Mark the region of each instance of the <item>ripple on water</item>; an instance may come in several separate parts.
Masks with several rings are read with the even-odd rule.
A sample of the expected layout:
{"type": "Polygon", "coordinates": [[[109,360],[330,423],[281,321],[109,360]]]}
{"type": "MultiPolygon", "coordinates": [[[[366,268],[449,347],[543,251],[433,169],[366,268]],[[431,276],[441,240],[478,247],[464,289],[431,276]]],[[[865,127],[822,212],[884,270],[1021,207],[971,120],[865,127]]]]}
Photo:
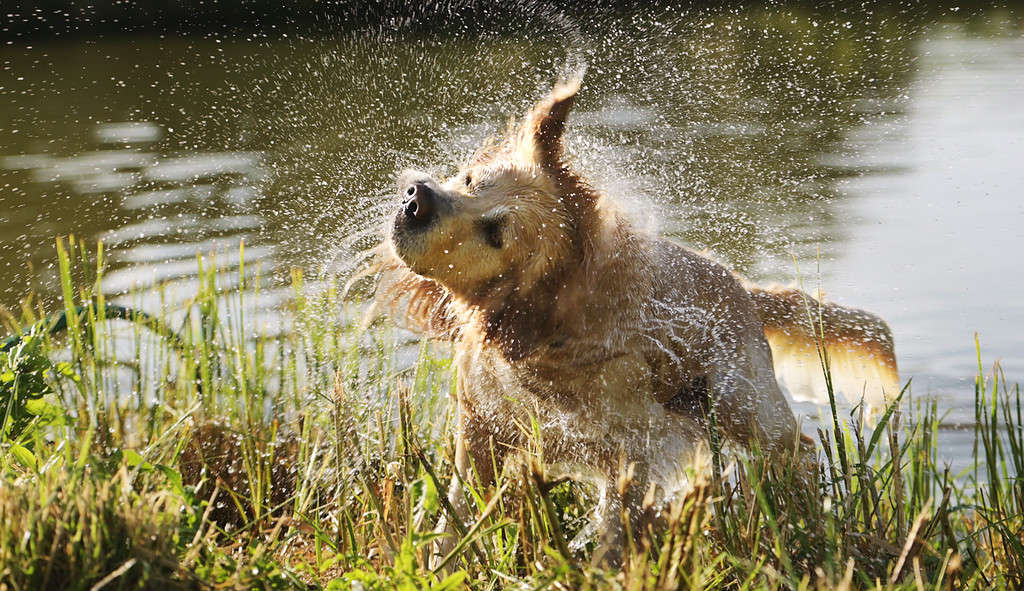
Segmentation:
{"type": "Polygon", "coordinates": [[[260,180],[266,176],[266,172],[261,166],[261,155],[257,153],[235,152],[222,152],[218,153],[203,153],[192,155],[167,158],[155,162],[145,170],[144,176],[145,180],[168,182],[190,182],[227,175],[239,175],[252,180],[260,180]]]}
{"type": "MultiPolygon", "coordinates": [[[[172,280],[197,276],[201,270],[196,254],[216,252],[214,257],[217,267],[231,273],[240,266],[242,260],[240,251],[236,248],[217,249],[220,245],[216,241],[202,244],[182,245],[179,253],[189,252],[186,258],[164,258],[155,263],[148,262],[120,268],[105,275],[103,285],[104,292],[111,295],[125,293],[134,290],[144,290],[172,280]],[[202,246],[210,246],[209,251],[202,246]]],[[[273,270],[274,266],[272,258],[275,248],[268,246],[257,246],[245,248],[246,277],[250,278],[259,273],[265,273],[273,270]]]]}
{"type": "Polygon", "coordinates": [[[126,122],[114,122],[98,124],[94,131],[94,137],[99,143],[114,144],[132,144],[153,143],[163,138],[163,129],[156,123],[145,121],[128,121],[126,122]]]}
{"type": "Polygon", "coordinates": [[[211,197],[215,188],[210,185],[200,185],[196,186],[147,191],[125,195],[121,206],[130,210],[146,209],[198,200],[205,201],[211,197]]]}

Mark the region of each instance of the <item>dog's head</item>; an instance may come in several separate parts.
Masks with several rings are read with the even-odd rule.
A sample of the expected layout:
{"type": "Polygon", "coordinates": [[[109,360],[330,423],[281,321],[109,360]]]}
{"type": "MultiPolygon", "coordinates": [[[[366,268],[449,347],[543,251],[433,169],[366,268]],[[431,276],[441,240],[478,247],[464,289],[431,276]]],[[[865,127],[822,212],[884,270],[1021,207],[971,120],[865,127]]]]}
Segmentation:
{"type": "Polygon", "coordinates": [[[562,137],[567,116],[580,84],[576,81],[557,86],[549,96],[536,105],[502,143],[483,150],[453,177],[442,181],[416,171],[404,171],[397,182],[404,200],[390,227],[390,243],[395,254],[415,273],[438,282],[456,296],[480,307],[513,291],[525,292],[552,274],[573,255],[581,209],[595,197],[567,167],[562,154],[562,137]]]}

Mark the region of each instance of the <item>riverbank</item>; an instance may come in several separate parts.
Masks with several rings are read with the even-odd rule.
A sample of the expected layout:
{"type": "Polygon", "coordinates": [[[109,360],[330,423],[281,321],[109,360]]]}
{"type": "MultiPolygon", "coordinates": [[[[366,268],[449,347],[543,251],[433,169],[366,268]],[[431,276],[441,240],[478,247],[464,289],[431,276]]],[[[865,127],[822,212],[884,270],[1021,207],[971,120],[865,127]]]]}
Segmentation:
{"type": "Polygon", "coordinates": [[[150,307],[153,317],[109,320],[102,290],[102,253],[85,254],[81,245],[63,243],[58,250],[68,330],[53,333],[41,312],[27,305],[19,321],[8,317],[9,328],[26,334],[0,354],[3,430],[0,465],[0,583],[12,589],[76,588],[417,588],[830,589],[986,589],[1019,587],[1024,569],[1024,485],[1014,476],[1024,472],[1020,390],[979,373],[973,469],[954,475],[937,460],[936,434],[944,410],[905,391],[903,404],[873,427],[852,429],[855,418],[832,415],[818,434],[821,478],[811,485],[754,457],[727,458],[724,479],[701,480],[694,493],[670,511],[665,533],[634,535],[625,568],[612,572],[590,566],[595,541],[584,532],[595,498],[584,485],[549,480],[538,447],[510,466],[491,490],[467,486],[475,517],[443,569],[430,571],[427,560],[435,524],[450,510],[439,491],[452,473],[449,397],[452,368],[443,348],[401,345],[386,324],[359,330],[334,286],[312,285],[294,271],[281,330],[254,326],[239,315],[246,298],[260,298],[262,279],[251,267],[225,276],[207,259],[195,297],[178,309],[150,307]],[[239,292],[218,289],[241,282],[239,292]]]}

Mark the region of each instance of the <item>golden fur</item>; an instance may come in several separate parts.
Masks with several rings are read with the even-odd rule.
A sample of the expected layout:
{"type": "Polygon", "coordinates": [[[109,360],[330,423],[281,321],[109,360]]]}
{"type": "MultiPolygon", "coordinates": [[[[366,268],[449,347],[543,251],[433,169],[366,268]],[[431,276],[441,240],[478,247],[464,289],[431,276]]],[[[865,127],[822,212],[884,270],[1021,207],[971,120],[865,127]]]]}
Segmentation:
{"type": "MultiPolygon", "coordinates": [[[[406,327],[453,342],[457,372],[458,423],[456,469],[466,479],[475,471],[486,484],[508,452],[528,447],[524,427],[534,419],[541,428],[544,459],[568,474],[593,480],[603,491],[600,511],[606,555],[614,563],[622,536],[621,508],[641,527],[640,499],[649,491],[664,501],[686,490],[688,469],[708,467],[703,447],[711,409],[723,434],[745,446],[753,441],[780,458],[802,446],[798,425],[776,381],[772,352],[813,353],[816,330],[798,314],[805,299],[796,291],[748,289],[727,269],[676,244],[638,231],[614,201],[590,188],[564,161],[561,138],[580,83],[576,81],[558,85],[501,143],[483,149],[459,174],[442,183],[414,170],[401,174],[399,191],[429,190],[436,198],[437,212],[425,227],[413,225],[401,210],[387,226],[387,238],[378,253],[377,304],[406,327]],[[632,465],[634,485],[623,491],[612,486],[626,465],[632,465]]],[[[888,389],[896,378],[889,329],[873,315],[851,316],[846,309],[810,301],[824,322],[826,349],[859,359],[870,350],[865,367],[878,363],[888,389]],[[868,330],[857,320],[871,320],[868,330]]],[[[452,479],[451,502],[465,510],[459,480],[452,479]]]]}
{"type": "Polygon", "coordinates": [[[893,338],[888,326],[880,317],[865,311],[821,302],[795,289],[779,287],[765,288],[750,286],[750,292],[761,314],[766,336],[773,354],[774,368],[778,380],[797,400],[825,402],[827,393],[821,355],[826,354],[834,392],[843,394],[849,402],[863,403],[870,414],[875,414],[896,396],[900,390],[893,338]]]}

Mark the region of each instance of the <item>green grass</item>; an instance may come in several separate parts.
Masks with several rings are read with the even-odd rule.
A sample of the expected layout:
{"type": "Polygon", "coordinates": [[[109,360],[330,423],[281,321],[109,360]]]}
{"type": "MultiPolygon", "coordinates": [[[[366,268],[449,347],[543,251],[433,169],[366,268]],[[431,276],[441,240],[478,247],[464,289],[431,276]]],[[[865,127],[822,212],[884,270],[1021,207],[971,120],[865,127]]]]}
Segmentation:
{"type": "Polygon", "coordinates": [[[935,402],[911,399],[909,394],[874,426],[855,427],[857,417],[828,416],[819,432],[821,472],[815,482],[766,463],[755,451],[750,458],[726,458],[722,480],[700,482],[692,494],[671,508],[663,531],[634,533],[623,569],[612,572],[590,566],[593,541],[574,544],[595,501],[590,490],[573,482],[551,481],[537,455],[508,464],[494,487],[465,486],[475,515],[442,569],[427,568],[435,524],[450,509],[443,494],[452,470],[451,412],[448,403],[454,376],[447,350],[423,342],[405,365],[398,360],[411,352],[384,323],[361,331],[359,310],[344,302],[333,285],[308,286],[300,272],[293,272],[283,334],[251,328],[242,317],[246,299],[260,296],[263,280],[247,273],[243,291],[220,289],[232,280],[205,259],[199,288],[187,303],[175,306],[161,293],[147,295],[150,317],[111,321],[102,294],[102,251],[87,255],[83,246],[62,241],[59,256],[67,330],[50,335],[51,318],[28,303],[7,329],[25,334],[0,354],[0,589],[244,588],[413,589],[981,589],[1022,587],[1024,577],[1024,437],[1020,393],[995,371],[986,380],[979,355],[974,456],[977,468],[953,475],[939,461],[936,444],[941,416],[935,402]]]}

